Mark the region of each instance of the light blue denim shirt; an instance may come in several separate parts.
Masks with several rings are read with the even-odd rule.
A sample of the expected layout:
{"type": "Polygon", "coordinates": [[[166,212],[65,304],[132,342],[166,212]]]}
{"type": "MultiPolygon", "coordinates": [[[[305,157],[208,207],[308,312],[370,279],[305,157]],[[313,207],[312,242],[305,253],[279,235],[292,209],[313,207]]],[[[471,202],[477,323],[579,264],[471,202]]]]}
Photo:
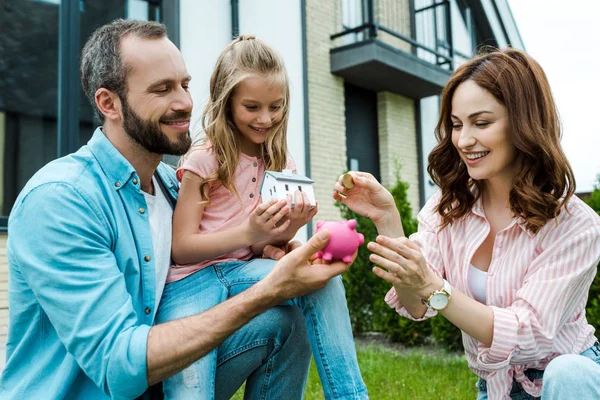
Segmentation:
{"type": "MultiPolygon", "coordinates": [[[[146,366],[147,337],[154,318],[159,299],[155,299],[156,280],[153,249],[146,204],[136,171],[98,128],[89,143],[77,152],[49,163],[34,175],[17,198],[8,221],[9,302],[9,322],[6,366],[0,382],[0,399],[132,399],[143,394],[147,387],[146,366]]],[[[177,183],[174,171],[162,162],[157,171],[173,199],[177,197],[177,183]]]]}

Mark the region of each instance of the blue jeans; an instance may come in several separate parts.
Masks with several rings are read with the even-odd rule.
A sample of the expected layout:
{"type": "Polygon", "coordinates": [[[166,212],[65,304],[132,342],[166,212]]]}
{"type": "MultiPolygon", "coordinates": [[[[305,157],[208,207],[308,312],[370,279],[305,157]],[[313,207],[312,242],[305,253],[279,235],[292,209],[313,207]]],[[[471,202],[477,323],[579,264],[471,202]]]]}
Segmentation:
{"type": "MultiPolygon", "coordinates": [[[[284,308],[300,309],[304,315],[305,323],[304,329],[308,328],[308,335],[326,399],[360,399],[369,398],[359,370],[351,328],[344,288],[340,277],[335,277],[322,289],[305,296],[290,300],[284,304],[297,306],[284,308]]],[[[157,315],[157,323],[169,321],[200,313],[247,289],[265,277],[273,268],[275,261],[266,259],[256,259],[248,262],[232,262],[216,264],[201,270],[179,281],[166,285],[157,315]]],[[[219,391],[219,380],[231,380],[225,370],[221,375],[222,360],[220,351],[213,351],[178,374],[162,382],[166,399],[208,399],[225,397],[219,391]]],[[[266,385],[267,394],[247,394],[248,398],[256,398],[289,399],[302,397],[306,379],[300,379],[303,388],[297,389],[298,384],[292,386],[283,383],[278,379],[271,378],[266,385]]],[[[274,364],[285,360],[280,359],[273,362],[272,368],[278,368],[288,381],[296,378],[296,368],[307,368],[288,361],[286,369],[274,364]]],[[[229,362],[233,366],[239,362],[234,358],[229,362]]]]}
{"type": "MultiPolygon", "coordinates": [[[[542,395],[543,400],[575,399],[580,400],[595,400],[600,399],[600,343],[596,344],[579,355],[573,354],[562,355],[552,360],[546,367],[545,371],[533,370],[526,370],[525,374],[530,380],[543,378],[542,395]]],[[[511,396],[511,400],[524,400],[537,399],[523,390],[520,384],[514,381],[511,396]]],[[[480,390],[477,400],[488,400],[485,380],[479,379],[477,385],[480,390]]]]}

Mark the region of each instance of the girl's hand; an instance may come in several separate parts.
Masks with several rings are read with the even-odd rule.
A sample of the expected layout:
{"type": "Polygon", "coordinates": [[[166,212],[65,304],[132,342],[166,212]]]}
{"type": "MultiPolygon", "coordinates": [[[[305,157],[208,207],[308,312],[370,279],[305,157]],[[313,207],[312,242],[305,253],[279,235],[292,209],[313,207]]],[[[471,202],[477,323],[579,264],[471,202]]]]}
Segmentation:
{"type": "Polygon", "coordinates": [[[284,217],[291,211],[285,199],[283,200],[272,200],[267,203],[260,203],[250,215],[248,221],[248,231],[251,243],[257,243],[277,236],[284,232],[289,226],[291,222],[289,219],[284,220],[284,217]]]}
{"type": "Polygon", "coordinates": [[[350,189],[346,189],[342,184],[342,174],[338,179],[335,185],[333,195],[334,199],[341,202],[347,206],[353,211],[372,220],[376,224],[390,213],[397,213],[397,210],[394,199],[390,192],[377,181],[371,174],[357,171],[352,171],[348,173],[352,176],[354,183],[354,187],[350,189]]]}
{"type": "Polygon", "coordinates": [[[297,191],[294,194],[294,208],[291,207],[292,201],[291,195],[288,195],[288,203],[287,203],[291,210],[287,215],[286,218],[290,220],[289,231],[293,231],[292,238],[298,230],[312,219],[318,211],[318,202],[315,206],[311,208],[310,201],[307,194],[305,192],[297,191]]]}
{"type": "Polygon", "coordinates": [[[381,235],[377,237],[376,242],[369,242],[368,249],[375,253],[370,255],[370,261],[379,266],[373,268],[373,272],[379,277],[389,282],[397,288],[411,291],[422,298],[428,298],[431,293],[443,286],[443,281],[428,266],[419,246],[405,237],[391,238],[381,235]]]}

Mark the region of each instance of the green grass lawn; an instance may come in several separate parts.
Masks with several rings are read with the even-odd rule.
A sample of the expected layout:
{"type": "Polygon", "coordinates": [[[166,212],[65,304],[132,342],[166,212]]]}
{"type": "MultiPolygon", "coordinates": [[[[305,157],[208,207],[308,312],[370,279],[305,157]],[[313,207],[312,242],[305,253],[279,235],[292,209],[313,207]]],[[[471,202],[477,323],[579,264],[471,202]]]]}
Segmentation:
{"type": "MultiPolygon", "coordinates": [[[[475,385],[477,378],[469,369],[464,357],[440,352],[430,352],[419,350],[409,350],[398,352],[377,345],[358,346],[358,357],[361,371],[369,392],[370,398],[374,400],[386,399],[435,400],[440,399],[473,400],[477,397],[475,385]]],[[[306,400],[324,399],[321,386],[316,367],[313,360],[311,367],[305,396],[306,400]]],[[[232,399],[243,400],[243,391],[241,388],[232,399]]]]}

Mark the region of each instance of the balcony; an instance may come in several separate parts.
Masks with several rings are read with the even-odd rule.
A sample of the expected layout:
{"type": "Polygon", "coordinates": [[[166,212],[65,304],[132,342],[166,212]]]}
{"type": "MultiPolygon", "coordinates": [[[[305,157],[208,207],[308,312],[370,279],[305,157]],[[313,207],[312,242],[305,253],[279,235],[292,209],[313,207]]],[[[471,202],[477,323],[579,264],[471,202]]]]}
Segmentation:
{"type": "Polygon", "coordinates": [[[447,0],[342,0],[342,17],[344,30],[331,36],[336,46],[330,50],[330,64],[332,73],[342,77],[349,83],[374,91],[388,91],[412,98],[417,99],[439,94],[450,77],[457,59],[470,57],[455,51],[452,38],[451,2],[447,0]]]}

